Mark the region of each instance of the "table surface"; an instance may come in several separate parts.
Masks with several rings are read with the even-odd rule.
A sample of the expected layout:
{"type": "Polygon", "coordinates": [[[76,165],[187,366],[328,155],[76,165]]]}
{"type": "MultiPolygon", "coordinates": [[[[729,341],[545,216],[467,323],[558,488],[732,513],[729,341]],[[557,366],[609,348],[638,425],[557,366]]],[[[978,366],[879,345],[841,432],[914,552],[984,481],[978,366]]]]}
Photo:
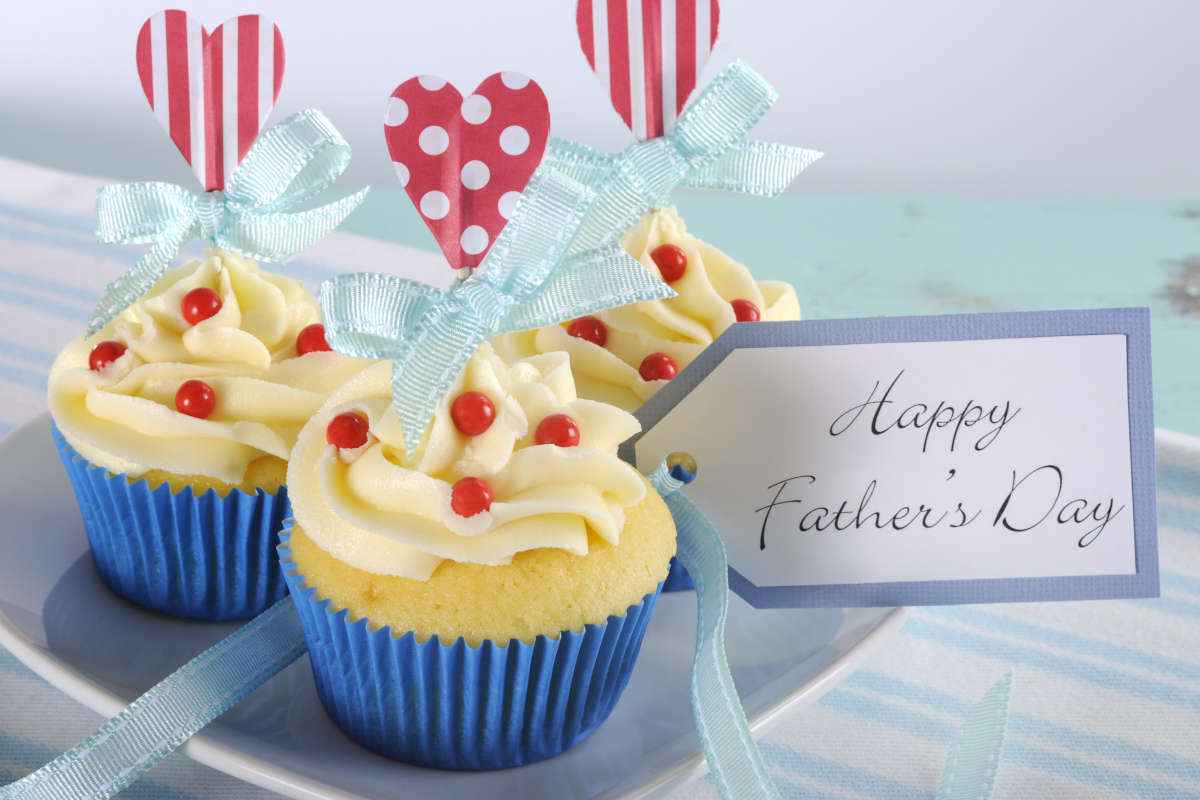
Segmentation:
{"type": "MultiPolygon", "coordinates": [[[[946,749],[967,709],[1005,670],[1015,671],[1013,714],[995,797],[1200,798],[1200,482],[1196,467],[1160,471],[1160,542],[1164,597],[1154,600],[914,609],[900,635],[815,706],[786,715],[761,736],[762,749],[786,796],[818,798],[932,798],[946,749]]],[[[884,197],[789,197],[766,201],[711,195],[681,197],[679,206],[692,230],[751,266],[757,276],[793,281],[809,318],[1140,305],[1152,307],[1157,425],[1200,435],[1200,207],[1183,202],[1108,203],[993,201],[884,197]]],[[[104,283],[132,262],[133,250],[101,247],[90,237],[92,200],[99,181],[0,160],[0,381],[0,433],[44,410],[45,374],[56,351],[80,330],[104,283]]],[[[0,783],[26,773],[94,731],[100,719],[63,696],[0,649],[0,783]]],[[[342,269],[388,269],[381,259],[433,263],[433,259],[376,241],[382,239],[428,250],[434,245],[400,191],[377,190],[344,229],[290,267],[308,281],[342,269]]],[[[133,798],[266,797],[273,796],[175,755],[122,795],[133,798]]],[[[678,796],[715,796],[704,779],[697,779],[678,796]]]]}

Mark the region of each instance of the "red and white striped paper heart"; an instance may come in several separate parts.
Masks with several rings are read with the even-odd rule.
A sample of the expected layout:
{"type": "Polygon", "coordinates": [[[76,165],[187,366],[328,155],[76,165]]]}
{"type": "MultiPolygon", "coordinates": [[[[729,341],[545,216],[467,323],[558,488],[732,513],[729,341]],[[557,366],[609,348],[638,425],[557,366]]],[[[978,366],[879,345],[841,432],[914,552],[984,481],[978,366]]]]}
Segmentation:
{"type": "Polygon", "coordinates": [[[137,72],[145,95],[159,121],[207,191],[222,190],[258,134],[278,99],[284,68],[284,45],[277,25],[258,15],[244,15],[225,21],[210,33],[181,10],[164,10],[147,19],[139,32],[136,49],[137,72]]]}
{"type": "Polygon", "coordinates": [[[609,94],[614,108],[639,141],[661,136],[671,128],[697,84],[698,78],[717,40],[720,14],[718,0],[578,0],[576,18],[580,44],[587,61],[609,94]]]}
{"type": "Polygon", "coordinates": [[[465,99],[454,86],[435,76],[415,77],[397,86],[389,100],[383,130],[395,173],[454,269],[478,266],[507,222],[520,195],[541,160],[549,134],[550,121],[547,98],[537,83],[519,73],[505,72],[490,75],[465,99]]]}

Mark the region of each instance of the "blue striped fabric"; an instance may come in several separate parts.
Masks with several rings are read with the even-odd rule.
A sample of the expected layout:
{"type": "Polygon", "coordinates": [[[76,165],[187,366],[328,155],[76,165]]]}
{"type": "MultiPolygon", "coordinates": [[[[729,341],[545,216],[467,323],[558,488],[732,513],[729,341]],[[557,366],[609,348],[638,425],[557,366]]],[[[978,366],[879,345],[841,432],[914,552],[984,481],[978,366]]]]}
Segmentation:
{"type": "MultiPolygon", "coordinates": [[[[898,637],[882,646],[864,666],[815,704],[776,721],[759,737],[766,759],[785,796],[824,799],[932,800],[948,746],[971,705],[1010,667],[1015,673],[1010,729],[996,791],[996,798],[1152,798],[1156,800],[1200,800],[1200,462],[1193,439],[1167,436],[1160,441],[1160,544],[1163,598],[1147,601],[1001,605],[914,609],[898,637]]],[[[0,385],[0,435],[43,411],[46,373],[60,346],[80,332],[104,284],[131,262],[133,252],[97,245],[90,233],[95,181],[0,160],[0,385]]],[[[99,719],[37,678],[7,652],[0,650],[0,784],[24,774],[93,732],[99,719]]],[[[312,283],[336,273],[331,264],[360,269],[394,262],[413,275],[424,268],[441,273],[437,256],[339,233],[287,267],[290,273],[312,283]]],[[[275,796],[199,765],[177,753],[123,795],[132,798],[266,798],[275,796]]],[[[701,777],[672,795],[682,798],[716,797],[701,777]]]]}

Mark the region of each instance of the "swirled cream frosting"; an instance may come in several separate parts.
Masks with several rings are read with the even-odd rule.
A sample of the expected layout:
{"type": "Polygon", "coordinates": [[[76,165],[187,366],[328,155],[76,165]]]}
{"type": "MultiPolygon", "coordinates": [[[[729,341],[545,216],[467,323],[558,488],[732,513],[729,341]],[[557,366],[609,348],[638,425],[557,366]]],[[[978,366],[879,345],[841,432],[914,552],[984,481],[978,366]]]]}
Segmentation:
{"type": "Polygon", "coordinates": [[[288,482],[296,523],[319,547],[349,565],[371,573],[427,580],[444,560],[490,565],[508,564],[516,553],[539,548],[557,548],[579,555],[587,554],[589,531],[616,545],[625,523],[625,509],[642,501],[646,490],[642,476],[616,456],[617,445],[641,428],[631,415],[610,405],[578,398],[566,353],[539,354],[507,365],[486,343],[473,354],[459,380],[442,401],[412,458],[405,456],[402,424],[391,406],[391,362],[375,363],[338,390],[301,432],[289,463],[288,482]],[[450,412],[452,400],[464,392],[481,392],[495,405],[495,420],[483,433],[469,437],[456,428],[450,412]],[[343,413],[358,413],[370,420],[368,442],[353,450],[340,449],[326,441],[329,421],[343,413]],[[489,509],[465,517],[456,513],[451,504],[454,483],[467,476],[482,479],[494,495],[489,509]],[[535,432],[540,421],[553,414],[568,414],[581,431],[578,445],[567,447],[536,443],[535,432]]]}
{"type": "Polygon", "coordinates": [[[297,333],[320,318],[318,302],[298,281],[262,271],[255,262],[218,249],[204,257],[167,272],[146,296],[133,304],[96,335],[71,342],[56,359],[49,377],[48,401],[53,418],[63,436],[85,459],[114,473],[137,477],[155,469],[186,476],[203,476],[230,484],[240,484],[250,462],[267,455],[286,459],[301,427],[320,407],[330,392],[369,363],[328,351],[296,355],[297,333]],[[175,396],[180,384],[199,378],[213,388],[217,403],[208,418],[199,418],[176,411],[175,396]],[[181,304],[186,293],[201,286],[214,290],[223,302],[216,314],[193,325],[184,320],[181,304]],[[89,368],[89,353],[101,341],[117,341],[126,347],[124,354],[98,371],[89,368]]]}
{"type": "Polygon", "coordinates": [[[681,371],[736,320],[733,300],[751,301],[763,320],[797,320],[801,311],[794,287],[784,282],[755,280],[747,268],[718,249],[688,233],[684,221],[674,209],[656,209],[647,214],[623,239],[623,247],[654,275],[662,275],[651,254],[661,245],[672,244],[682,249],[688,262],[684,274],[670,284],[678,296],[664,300],[645,301],[596,313],[608,333],[604,346],[568,334],[570,323],[503,335],[493,340],[497,351],[506,360],[560,350],[569,353],[580,396],[635,410],[667,383],[662,379],[645,380],[638,369],[649,354],[665,353],[681,371]]]}

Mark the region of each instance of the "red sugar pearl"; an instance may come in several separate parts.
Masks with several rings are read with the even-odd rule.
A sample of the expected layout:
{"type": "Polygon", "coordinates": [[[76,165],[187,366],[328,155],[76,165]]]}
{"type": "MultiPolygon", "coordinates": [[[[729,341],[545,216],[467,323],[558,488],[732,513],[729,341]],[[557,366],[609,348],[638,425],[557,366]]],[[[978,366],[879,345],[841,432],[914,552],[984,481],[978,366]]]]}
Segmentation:
{"type": "Polygon", "coordinates": [[[601,347],[605,346],[608,334],[607,327],[603,321],[594,316],[584,316],[573,321],[567,329],[568,334],[573,337],[583,339],[601,347]]]}
{"type": "Polygon", "coordinates": [[[354,449],[362,446],[367,442],[369,430],[369,420],[362,414],[355,412],[344,412],[334,417],[327,425],[326,438],[328,443],[343,449],[354,449]]]}
{"type": "Polygon", "coordinates": [[[124,354],[127,349],[123,343],[111,340],[105,340],[97,344],[91,351],[89,355],[89,368],[94,371],[101,371],[124,354]]]}
{"type": "Polygon", "coordinates": [[[663,244],[651,251],[651,257],[659,269],[664,281],[672,283],[682,278],[686,271],[688,263],[687,255],[681,247],[673,244],[663,244]]]}
{"type": "Polygon", "coordinates": [[[476,477],[465,477],[456,482],[452,487],[451,502],[452,510],[461,517],[470,517],[490,509],[493,499],[492,491],[489,485],[481,479],[476,477]]]}
{"type": "Polygon", "coordinates": [[[642,361],[639,367],[639,373],[643,380],[649,381],[658,380],[670,380],[678,374],[678,367],[675,361],[668,354],[657,352],[649,355],[642,361]]]}
{"type": "Polygon", "coordinates": [[[192,379],[181,384],[175,396],[175,406],[178,411],[187,415],[203,419],[209,417],[215,408],[216,400],[216,394],[212,387],[203,381],[192,379]]]}
{"type": "Polygon", "coordinates": [[[496,413],[494,404],[487,395],[477,391],[469,391],[457,396],[451,405],[450,412],[453,423],[460,432],[467,436],[477,436],[489,429],[495,419],[496,413]]]}
{"type": "Polygon", "coordinates": [[[751,301],[746,299],[736,299],[730,302],[736,318],[737,322],[758,322],[761,318],[761,314],[757,305],[751,301]]]}
{"type": "Polygon", "coordinates": [[[212,289],[205,287],[198,287],[186,293],[181,303],[181,311],[182,315],[189,325],[195,325],[202,321],[212,317],[218,313],[222,306],[222,301],[219,295],[212,289]]]}
{"type": "Polygon", "coordinates": [[[328,351],[332,350],[326,339],[324,326],[319,323],[314,323],[302,329],[297,336],[296,347],[298,355],[305,355],[312,352],[328,351]]]}
{"type": "Polygon", "coordinates": [[[572,447],[580,444],[580,431],[578,425],[574,419],[566,414],[559,413],[547,416],[540,422],[535,432],[535,440],[538,445],[552,444],[561,447],[572,447]]]}

